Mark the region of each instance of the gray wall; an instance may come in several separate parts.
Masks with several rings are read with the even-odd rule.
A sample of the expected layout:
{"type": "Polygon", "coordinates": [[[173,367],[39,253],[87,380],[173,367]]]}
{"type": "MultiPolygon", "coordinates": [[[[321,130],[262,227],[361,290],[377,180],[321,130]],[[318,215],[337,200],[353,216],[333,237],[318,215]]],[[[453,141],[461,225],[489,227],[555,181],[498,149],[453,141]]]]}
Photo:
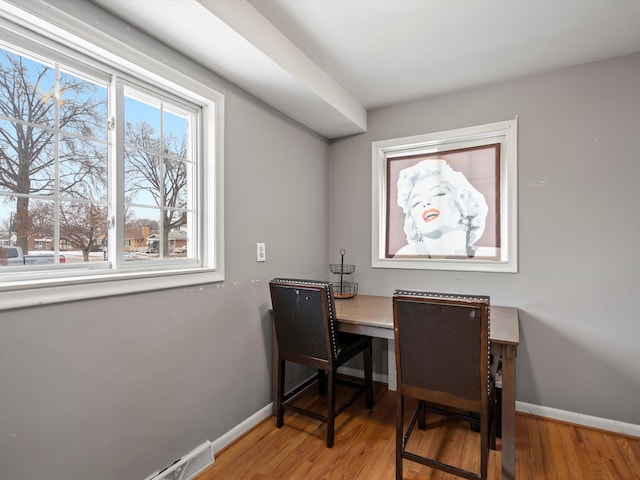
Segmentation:
{"type": "MultiPolygon", "coordinates": [[[[218,284],[0,312],[0,478],[10,480],[125,480],[142,480],[207,440],[215,440],[271,403],[271,332],[267,280],[280,275],[315,278],[328,278],[328,145],[326,140],[282,116],[274,110],[132,30],[130,42],[194,75],[226,95],[225,143],[225,206],[226,282],[218,284]],[[256,242],[266,242],[267,262],[256,263],[256,242]]],[[[80,14],[91,16],[93,10],[81,10],[83,3],[69,4],[80,14]]],[[[100,23],[107,29],[109,17],[100,16],[100,23]]]]}
{"type": "Polygon", "coordinates": [[[390,295],[396,287],[489,294],[493,303],[520,307],[520,347],[518,352],[517,401],[640,425],[640,354],[637,346],[640,333],[636,300],[640,265],[638,207],[640,200],[640,134],[638,129],[640,114],[640,55],[632,55],[416,102],[370,111],[368,133],[333,142],[330,151],[330,227],[329,252],[345,247],[356,265],[360,293],[390,295]],[[371,142],[519,118],[519,274],[430,271],[426,270],[371,269],[371,142]]]}
{"type": "MultiPolygon", "coordinates": [[[[494,303],[520,307],[521,339],[518,362],[518,400],[638,424],[637,400],[640,396],[640,372],[636,343],[639,332],[632,296],[640,257],[635,249],[640,228],[633,214],[640,198],[635,180],[639,177],[637,119],[640,115],[640,55],[621,58],[371,112],[368,133],[328,144],[324,140],[218,78],[131,30],[131,43],[173,63],[225,93],[225,235],[226,283],[2,312],[0,316],[0,477],[14,480],[143,479],[207,439],[215,440],[270,403],[270,333],[267,279],[279,275],[327,278],[327,263],[337,261],[340,248],[347,249],[347,262],[356,264],[361,293],[388,295],[398,286],[490,294],[494,303]],[[519,114],[520,274],[377,270],[370,269],[371,141],[508,120],[519,114]],[[255,242],[266,242],[267,263],[255,262],[255,242]]],[[[109,18],[99,17],[105,29],[109,18]]]]}

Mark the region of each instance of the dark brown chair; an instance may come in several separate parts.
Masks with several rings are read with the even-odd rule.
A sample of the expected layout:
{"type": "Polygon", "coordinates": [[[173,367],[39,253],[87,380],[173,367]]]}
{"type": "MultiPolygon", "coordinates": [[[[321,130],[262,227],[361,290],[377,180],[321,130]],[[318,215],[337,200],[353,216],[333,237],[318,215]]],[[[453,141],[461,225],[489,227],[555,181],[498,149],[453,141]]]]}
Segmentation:
{"type": "Polygon", "coordinates": [[[494,383],[490,370],[489,317],[489,296],[468,296],[397,290],[393,297],[394,329],[397,369],[396,452],[396,479],[401,480],[403,475],[403,459],[412,461],[468,479],[486,479],[490,444],[495,445],[494,432],[490,432],[495,410],[494,383]],[[414,451],[406,449],[417,421],[420,429],[426,429],[425,410],[449,416],[453,416],[476,425],[480,423],[480,472],[476,473],[415,452],[416,445],[411,447],[414,451]],[[415,409],[405,431],[404,413],[405,397],[417,400],[415,409]]]}
{"type": "Polygon", "coordinates": [[[335,323],[335,308],[333,291],[330,283],[302,280],[277,278],[269,282],[277,347],[276,401],[276,423],[278,428],[282,427],[285,409],[305,415],[327,424],[326,446],[332,448],[334,441],[334,418],[364,393],[366,409],[372,409],[373,403],[371,337],[338,332],[335,323]],[[320,395],[327,393],[327,413],[324,415],[295,405],[296,398],[302,390],[317,380],[320,395]],[[300,386],[285,394],[285,362],[293,362],[311,367],[318,370],[317,374],[300,386]],[[363,381],[338,377],[337,368],[362,351],[364,359],[364,377],[363,381]],[[336,383],[354,388],[354,393],[336,408],[336,383]]]}

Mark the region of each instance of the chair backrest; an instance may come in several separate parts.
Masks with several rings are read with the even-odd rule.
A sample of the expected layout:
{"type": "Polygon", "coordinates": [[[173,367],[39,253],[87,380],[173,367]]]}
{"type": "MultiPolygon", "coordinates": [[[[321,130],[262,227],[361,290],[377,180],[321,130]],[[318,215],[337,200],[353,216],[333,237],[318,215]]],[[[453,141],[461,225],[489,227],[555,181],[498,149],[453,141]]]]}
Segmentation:
{"type": "Polygon", "coordinates": [[[393,298],[394,324],[398,389],[415,398],[444,405],[480,412],[488,401],[489,377],[489,297],[397,290],[393,298]]]}
{"type": "Polygon", "coordinates": [[[278,348],[282,354],[290,360],[312,358],[322,363],[328,363],[334,360],[337,355],[336,345],[335,310],[333,291],[330,283],[307,280],[276,278],[269,282],[278,348]]]}

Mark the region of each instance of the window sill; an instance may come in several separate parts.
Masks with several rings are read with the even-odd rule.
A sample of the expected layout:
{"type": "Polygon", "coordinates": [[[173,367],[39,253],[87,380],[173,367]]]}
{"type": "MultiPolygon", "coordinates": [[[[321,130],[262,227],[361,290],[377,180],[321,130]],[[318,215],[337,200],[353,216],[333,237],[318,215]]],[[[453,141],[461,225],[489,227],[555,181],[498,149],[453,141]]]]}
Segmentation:
{"type": "Polygon", "coordinates": [[[192,269],[194,270],[164,272],[160,271],[146,272],[124,273],[88,277],[67,278],[62,281],[43,284],[13,285],[7,285],[0,287],[0,311],[74,301],[84,300],[173,288],[185,287],[223,281],[224,277],[221,272],[210,269],[192,269]]]}

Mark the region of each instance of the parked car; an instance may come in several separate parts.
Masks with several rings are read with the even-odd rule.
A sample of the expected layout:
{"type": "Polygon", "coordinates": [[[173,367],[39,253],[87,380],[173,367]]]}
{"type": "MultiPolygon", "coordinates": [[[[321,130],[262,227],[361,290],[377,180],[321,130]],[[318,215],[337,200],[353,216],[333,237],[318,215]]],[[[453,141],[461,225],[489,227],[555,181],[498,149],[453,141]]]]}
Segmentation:
{"type": "MultiPolygon", "coordinates": [[[[55,264],[55,257],[53,254],[43,253],[24,255],[21,247],[17,246],[0,246],[0,265],[12,266],[21,265],[36,265],[55,264]]],[[[59,263],[66,263],[65,255],[59,255],[59,263]]]]}

